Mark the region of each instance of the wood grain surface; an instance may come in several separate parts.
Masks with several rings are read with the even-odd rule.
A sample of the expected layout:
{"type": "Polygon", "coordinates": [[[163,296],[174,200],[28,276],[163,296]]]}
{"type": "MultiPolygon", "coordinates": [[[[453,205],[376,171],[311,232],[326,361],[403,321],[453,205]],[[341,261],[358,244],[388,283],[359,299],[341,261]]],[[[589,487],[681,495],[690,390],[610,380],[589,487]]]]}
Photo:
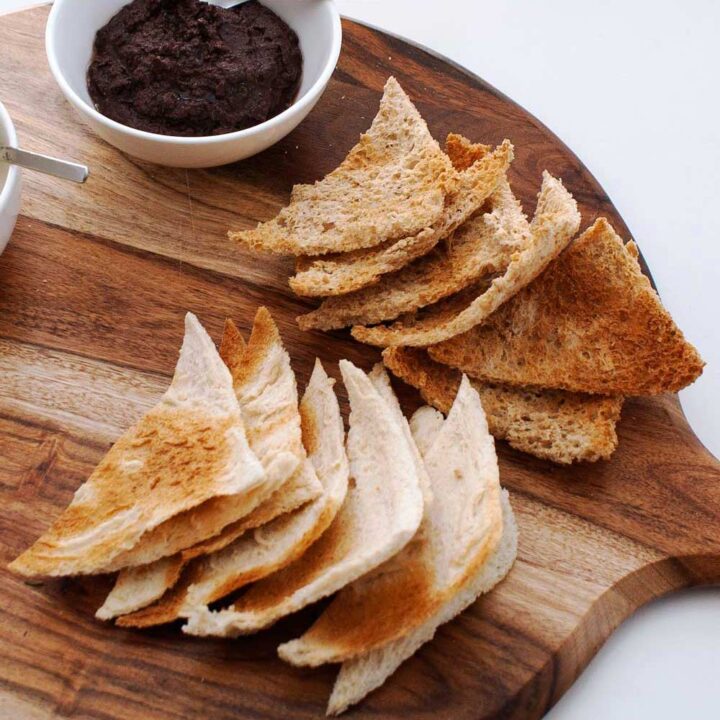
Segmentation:
{"type": "MultiPolygon", "coordinates": [[[[242,163],[204,172],[154,167],[124,156],[90,134],[63,100],[46,65],[42,36],[48,10],[42,8],[0,18],[0,92],[26,148],[84,161],[92,168],[89,182],[81,187],[37,175],[26,174],[22,216],[0,264],[0,712],[2,718],[316,718],[322,716],[336,668],[294,669],[276,659],[276,644],[302,630],[319,610],[313,607],[254,637],[231,641],[188,638],[175,626],[137,633],[102,624],[92,616],[111,583],[107,577],[28,584],[8,573],[5,566],[46,528],[120,432],[160,396],[172,372],[181,340],[183,314],[192,309],[217,340],[226,315],[247,332],[258,303],[268,305],[281,328],[302,385],[317,354],[336,377],[336,361],[345,356],[367,369],[380,355],[352,341],[347,334],[300,333],[293,319],[310,305],[292,296],[287,286],[290,261],[252,255],[226,238],[227,227],[242,228],[272,216],[287,199],[292,183],[316,180],[338,163],[373,118],[386,76],[395,74],[441,140],[451,130],[490,144],[510,137],[517,149],[510,180],[530,213],[544,168],[561,177],[579,202],[585,227],[603,213],[627,239],[629,233],[605,194],[576,157],[533,117],[477,78],[409,44],[347,21],[340,65],[319,105],[297,131],[267,152],[242,163]]],[[[610,461],[564,469],[516,452],[499,442],[502,483],[510,489],[521,530],[517,565],[498,588],[446,627],[381,688],[348,714],[365,718],[537,718],[558,699],[617,625],[644,602],[679,588],[720,580],[720,469],[689,429],[675,396],[627,401],[619,427],[620,447],[610,461]]],[[[408,410],[418,403],[412,391],[398,387],[408,410]]]]}

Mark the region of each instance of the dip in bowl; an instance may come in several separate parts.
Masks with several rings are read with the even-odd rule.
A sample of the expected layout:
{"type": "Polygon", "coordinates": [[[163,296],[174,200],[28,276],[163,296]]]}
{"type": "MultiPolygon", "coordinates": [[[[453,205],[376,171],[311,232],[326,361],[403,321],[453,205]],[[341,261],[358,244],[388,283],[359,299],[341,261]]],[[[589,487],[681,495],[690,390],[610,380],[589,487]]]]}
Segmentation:
{"type": "MultiPolygon", "coordinates": [[[[282,19],[297,36],[302,57],[302,73],[294,100],[277,114],[262,122],[243,129],[226,132],[227,126],[198,123],[199,127],[214,134],[195,136],[188,134],[189,126],[178,130],[179,135],[163,134],[129,126],[131,119],[126,117],[120,122],[101,113],[95,106],[88,88],[88,71],[91,64],[96,34],[125,6],[129,4],[128,0],[56,0],[51,12],[46,32],[46,49],[51,70],[62,92],[91,128],[105,140],[126,153],[153,163],[182,167],[210,167],[240,160],[262,151],[288,134],[305,118],[321,96],[337,63],[341,42],[340,18],[332,0],[263,0],[262,4],[282,19]]],[[[208,106],[213,107],[212,97],[208,106]]]]}

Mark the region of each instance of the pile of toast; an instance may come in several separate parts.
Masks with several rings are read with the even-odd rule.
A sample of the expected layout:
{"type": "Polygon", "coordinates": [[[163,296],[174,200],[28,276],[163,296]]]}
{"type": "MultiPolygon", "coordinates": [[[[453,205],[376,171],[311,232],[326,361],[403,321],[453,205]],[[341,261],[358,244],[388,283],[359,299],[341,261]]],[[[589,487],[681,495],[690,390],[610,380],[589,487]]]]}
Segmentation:
{"type": "Polygon", "coordinates": [[[327,710],[338,714],[376,688],[444,624],[503,579],[517,556],[517,531],[507,493],[500,488],[497,458],[480,397],[466,377],[448,395],[447,418],[427,405],[406,421],[382,363],[367,374],[346,360],[339,363],[350,406],[347,438],[333,384],[318,360],[300,402],[290,359],[268,310],[260,308],[247,343],[232,322],[227,321],[219,352],[195,316],[187,314],[184,339],[172,383],[157,404],[115,443],[54,524],[9,567],[24,576],[58,576],[119,572],[114,586],[96,615],[126,627],[146,627],[183,619],[183,631],[191,635],[233,637],[261,631],[283,617],[332,594],[332,601],[303,635],[282,644],[277,651],[285,661],[300,666],[342,663],[327,710]]]}
{"type": "Polygon", "coordinates": [[[289,204],[271,221],[229,235],[254,249],[296,256],[296,271],[289,284],[297,295],[323,299],[316,309],[298,318],[302,329],[332,330],[350,326],[356,339],[383,348],[384,363],[394,374],[419,389],[426,402],[447,413],[465,372],[482,399],[492,434],[522,451],[560,463],[608,458],[617,446],[616,427],[624,397],[678,391],[701,374],[704,363],[668,315],[639,265],[636,245],[623,242],[603,217],[577,237],[582,221],[575,200],[559,180],[544,172],[533,219],[529,222],[506,177],[513,158],[513,146],[507,139],[495,149],[449,134],[444,152],[432,137],[422,117],[394,78],[389,78],[373,124],[337,169],[315,184],[294,186],[289,204]]]}

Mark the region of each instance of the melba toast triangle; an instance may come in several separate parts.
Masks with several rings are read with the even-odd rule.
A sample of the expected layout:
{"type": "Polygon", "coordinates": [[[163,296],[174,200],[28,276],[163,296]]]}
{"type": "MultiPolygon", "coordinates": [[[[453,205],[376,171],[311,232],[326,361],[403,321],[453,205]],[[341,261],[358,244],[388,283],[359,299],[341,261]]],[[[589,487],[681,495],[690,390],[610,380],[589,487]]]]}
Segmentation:
{"type": "MultiPolygon", "coordinates": [[[[472,384],[480,395],[491,432],[495,438],[506,440],[512,447],[529,454],[561,464],[567,464],[578,461],[595,461],[608,458],[617,446],[616,424],[620,417],[623,400],[622,396],[604,396],[575,393],[559,390],[545,390],[488,384],[471,378],[472,384]]],[[[388,348],[383,351],[383,362],[393,374],[419,390],[424,400],[441,411],[447,413],[459,388],[462,374],[457,370],[434,361],[423,348],[388,348]]]]}
{"type": "Polygon", "coordinates": [[[568,244],[579,228],[580,216],[575,201],[559,180],[544,172],[535,215],[530,226],[530,242],[513,256],[504,273],[492,281],[488,288],[482,281],[477,290],[470,289],[425,308],[416,315],[398,321],[388,326],[380,325],[371,327],[357,326],[351,331],[354,337],[363,342],[383,347],[392,346],[425,346],[437,343],[464,332],[482,322],[524,287],[534,280],[568,244]]]}
{"type": "Polygon", "coordinates": [[[704,363],[693,346],[687,342],[640,269],[634,244],[625,245],[605,219],[601,218],[594,223],[543,275],[499,310],[483,325],[429,350],[435,359],[458,368],[472,376],[491,382],[614,395],[650,395],[665,392],[675,392],[694,381],[701,374],[704,363]]]}
{"type": "Polygon", "coordinates": [[[344,359],[340,364],[350,403],[350,428],[346,445],[350,467],[350,485],[344,504],[328,530],[293,564],[255,584],[231,607],[214,612],[207,610],[192,614],[183,630],[189,634],[231,636],[252,633],[270,625],[282,617],[331,594],[384,562],[404,547],[416,533],[423,514],[423,497],[410,445],[390,409],[366,374],[344,359]]]}
{"type": "Polygon", "coordinates": [[[442,215],[432,226],[413,236],[389,242],[377,247],[317,258],[299,258],[296,275],[290,278],[290,286],[298,295],[315,296],[334,296],[348,293],[378,282],[384,275],[400,269],[417,258],[426,254],[442,239],[448,236],[478,210],[505,177],[513,156],[513,145],[506,140],[494,152],[488,152],[487,146],[477,146],[475,161],[458,173],[457,187],[446,199],[442,215]]]}
{"type": "Polygon", "coordinates": [[[196,559],[186,568],[181,580],[161,602],[134,614],[119,618],[118,625],[141,627],[169,622],[179,617],[185,617],[247,584],[258,580],[294,561],[327,529],[343,502],[347,491],[349,469],[344,446],[344,432],[339,407],[333,389],[333,381],[326,374],[318,360],[300,406],[304,442],[311,462],[323,487],[322,495],[298,510],[281,516],[271,522],[243,535],[223,549],[196,559]]]}
{"type": "Polygon", "coordinates": [[[327,715],[336,715],[363,699],[366,695],[383,684],[388,677],[423,645],[432,640],[438,627],[450,621],[475,602],[478,597],[491,591],[509,572],[517,556],[518,530],[507,491],[502,490],[501,495],[503,533],[498,546],[488,559],[463,583],[462,588],[450,596],[424,623],[411,633],[383,647],[343,663],[334,685],[327,709],[327,715]]]}
{"type": "MultiPolygon", "coordinates": [[[[244,421],[249,443],[266,471],[266,482],[251,492],[242,495],[212,499],[194,511],[177,516],[144,537],[133,550],[116,558],[112,567],[127,567],[119,574],[118,583],[124,597],[130,597],[133,583],[143,595],[143,586],[149,583],[159,588],[162,577],[173,584],[178,577],[164,572],[162,563],[153,575],[151,563],[159,557],[180,552],[180,567],[194,557],[225,546],[244,533],[302,505],[318,496],[323,491],[302,445],[295,376],[278,330],[267,309],[261,306],[257,311],[248,347],[232,321],[226,321],[220,353],[233,378],[233,386],[244,421]]],[[[121,605],[111,591],[107,605],[99,608],[98,617],[107,618],[110,605],[122,613],[121,605]]],[[[142,607],[135,600],[133,610],[142,607]]]]}
{"type": "MultiPolygon", "coordinates": [[[[383,627],[391,626],[398,635],[403,634],[403,630],[425,603],[432,602],[434,574],[432,549],[427,537],[428,514],[433,502],[433,492],[425,466],[408,424],[390,384],[389,378],[382,364],[377,364],[369,376],[376,389],[386,402],[411,447],[424,499],[423,521],[414,537],[403,549],[381,565],[341,590],[319,621],[320,627],[314,626],[303,638],[281,645],[278,650],[282,658],[297,665],[317,665],[327,662],[339,662],[346,657],[340,655],[337,645],[331,642],[318,649],[316,645],[329,635],[339,639],[343,629],[357,621],[363,622],[367,618],[359,616],[365,611],[372,615],[379,609],[383,627]],[[376,606],[375,600],[384,597],[381,609],[376,606]]],[[[437,412],[432,424],[435,431],[443,423],[443,417],[437,412]]],[[[367,640],[379,631],[377,624],[369,628],[367,640]]],[[[364,627],[356,627],[354,632],[364,634],[364,627]]]]}
{"type": "MultiPolygon", "coordinates": [[[[372,324],[395,319],[402,315],[432,304],[463,290],[494,273],[503,272],[509,264],[513,255],[529,242],[529,224],[506,179],[502,177],[484,207],[485,212],[479,212],[465,222],[428,254],[385,277],[380,282],[340,296],[326,298],[319,308],[297,319],[302,330],[314,329],[329,330],[356,324],[372,324]]],[[[471,145],[465,139],[450,135],[448,149],[451,159],[455,162],[454,153],[472,147],[477,154],[483,146],[471,145]]]]}
{"type": "Polygon", "coordinates": [[[313,185],[298,185],[293,189],[290,203],[273,220],[260,224],[256,229],[230,233],[230,237],[254,249],[293,255],[317,255],[373,247],[389,240],[412,236],[431,226],[442,216],[446,195],[453,190],[456,177],[450,161],[430,134],[425,122],[395,79],[391,77],[387,81],[379,110],[371,126],[337,169],[313,185]]]}
{"type": "Polygon", "coordinates": [[[266,480],[262,465],[248,445],[241,413],[232,385],[232,380],[213,343],[194,315],[188,313],[185,322],[185,336],[172,383],[159,402],[115,443],[86,482],[77,491],[70,505],[41,538],[9,566],[23,575],[61,575],[98,572],[122,552],[131,549],[144,534],[174,516],[198,506],[213,497],[235,495],[252,491],[266,480]]]}

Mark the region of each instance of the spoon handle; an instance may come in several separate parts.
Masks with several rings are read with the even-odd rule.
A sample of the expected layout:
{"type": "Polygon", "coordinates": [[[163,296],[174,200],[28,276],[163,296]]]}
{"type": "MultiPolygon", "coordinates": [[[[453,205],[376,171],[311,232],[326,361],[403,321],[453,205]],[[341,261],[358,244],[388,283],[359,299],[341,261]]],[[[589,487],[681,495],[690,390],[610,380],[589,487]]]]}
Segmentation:
{"type": "Polygon", "coordinates": [[[89,172],[87,166],[61,160],[40,154],[11,147],[0,146],[0,159],[27,169],[40,172],[79,183],[85,182],[89,172]]]}

